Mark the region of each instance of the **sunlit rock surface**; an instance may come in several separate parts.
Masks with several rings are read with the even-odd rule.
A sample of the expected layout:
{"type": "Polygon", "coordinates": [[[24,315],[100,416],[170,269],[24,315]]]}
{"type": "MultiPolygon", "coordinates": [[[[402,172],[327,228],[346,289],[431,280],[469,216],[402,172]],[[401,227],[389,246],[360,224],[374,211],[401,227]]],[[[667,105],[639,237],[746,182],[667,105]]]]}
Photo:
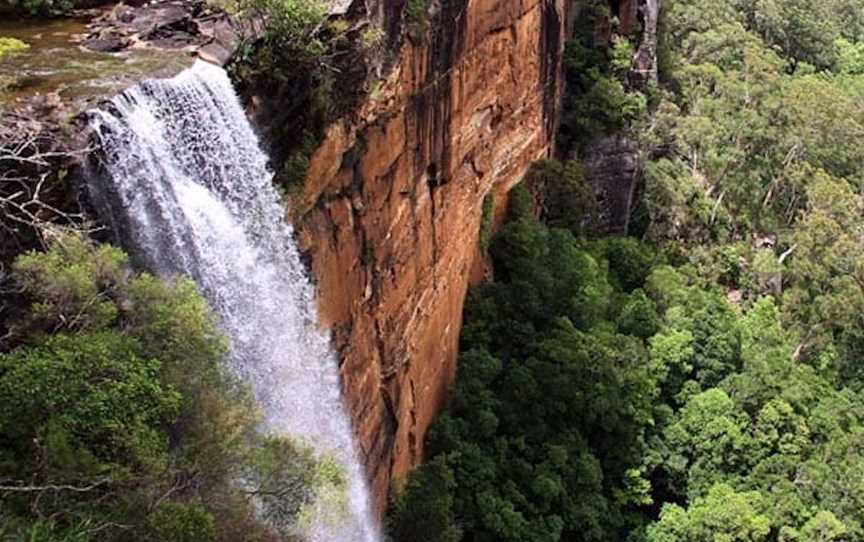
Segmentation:
{"type": "MultiPolygon", "coordinates": [[[[441,14],[424,40],[405,39],[394,68],[350,120],[334,125],[314,156],[300,207],[306,211],[296,224],[318,282],[319,304],[323,319],[334,328],[349,412],[354,420],[379,509],[384,508],[391,481],[397,481],[422,459],[425,432],[445,401],[454,376],[464,299],[469,282],[483,277],[485,265],[477,242],[483,198],[493,192],[499,219],[510,188],[519,181],[532,160],[550,155],[556,121],[560,82],[558,76],[566,16],[564,2],[550,0],[461,0],[441,4],[441,14]]],[[[366,10],[377,10],[375,1],[366,2],[366,10]]]]}

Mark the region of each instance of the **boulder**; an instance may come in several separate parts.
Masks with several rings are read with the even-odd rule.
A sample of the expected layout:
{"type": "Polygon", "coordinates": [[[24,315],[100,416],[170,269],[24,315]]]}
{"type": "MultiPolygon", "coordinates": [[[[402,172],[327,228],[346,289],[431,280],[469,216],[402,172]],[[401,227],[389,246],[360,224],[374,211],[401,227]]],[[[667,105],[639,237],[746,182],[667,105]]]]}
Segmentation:
{"type": "Polygon", "coordinates": [[[186,51],[214,63],[223,64],[227,63],[240,41],[241,26],[234,23],[227,14],[209,9],[203,0],[184,1],[174,0],[156,0],[152,2],[127,2],[118,4],[113,10],[90,23],[90,33],[83,43],[86,48],[102,52],[116,52],[131,47],[186,51]]]}
{"type": "Polygon", "coordinates": [[[130,45],[130,41],[128,39],[120,37],[110,37],[106,38],[89,38],[84,42],[84,46],[92,50],[99,52],[117,52],[126,48],[130,45]]]}

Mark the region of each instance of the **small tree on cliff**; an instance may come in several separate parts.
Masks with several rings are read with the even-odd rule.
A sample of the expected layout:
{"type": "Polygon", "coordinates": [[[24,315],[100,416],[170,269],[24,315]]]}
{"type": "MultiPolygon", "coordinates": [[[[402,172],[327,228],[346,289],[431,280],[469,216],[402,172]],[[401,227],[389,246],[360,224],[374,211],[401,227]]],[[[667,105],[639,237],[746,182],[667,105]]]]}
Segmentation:
{"type": "Polygon", "coordinates": [[[453,492],[456,487],[454,474],[441,455],[416,470],[411,476],[405,489],[395,501],[391,521],[392,533],[395,540],[411,540],[417,542],[457,542],[462,539],[462,532],[455,524],[453,509],[453,492]]]}

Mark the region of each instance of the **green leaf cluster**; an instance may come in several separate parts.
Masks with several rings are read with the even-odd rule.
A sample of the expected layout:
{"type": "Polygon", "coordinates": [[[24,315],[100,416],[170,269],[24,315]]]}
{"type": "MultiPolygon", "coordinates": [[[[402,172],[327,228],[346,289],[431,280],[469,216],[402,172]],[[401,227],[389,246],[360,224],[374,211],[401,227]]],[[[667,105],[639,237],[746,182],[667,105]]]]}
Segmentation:
{"type": "Polygon", "coordinates": [[[523,181],[539,201],[537,202],[540,218],[545,224],[555,228],[569,229],[574,235],[580,236],[590,232],[597,218],[598,210],[597,202],[592,189],[588,184],[581,164],[574,159],[562,164],[556,160],[547,159],[533,162],[523,181]]]}
{"type": "Polygon", "coordinates": [[[78,0],[0,0],[0,13],[7,12],[43,17],[55,17],[69,14],[72,10],[86,3],[78,0]]]}
{"type": "Polygon", "coordinates": [[[262,541],[289,532],[319,495],[341,485],[341,472],[331,461],[317,457],[302,443],[260,433],[258,410],[247,388],[235,379],[225,364],[227,345],[206,302],[189,279],[164,280],[129,269],[127,255],[110,245],[96,245],[76,234],[54,232],[50,250],[21,255],[12,266],[11,280],[21,299],[10,334],[15,347],[0,356],[0,536],[10,540],[89,541],[121,539],[198,542],[221,541],[262,541]]]}
{"type": "Polygon", "coordinates": [[[324,46],[315,33],[326,20],[327,10],[325,2],[318,0],[232,0],[232,4],[228,6],[228,10],[242,17],[263,20],[265,25],[268,40],[297,50],[310,55],[322,54],[324,46]]]}

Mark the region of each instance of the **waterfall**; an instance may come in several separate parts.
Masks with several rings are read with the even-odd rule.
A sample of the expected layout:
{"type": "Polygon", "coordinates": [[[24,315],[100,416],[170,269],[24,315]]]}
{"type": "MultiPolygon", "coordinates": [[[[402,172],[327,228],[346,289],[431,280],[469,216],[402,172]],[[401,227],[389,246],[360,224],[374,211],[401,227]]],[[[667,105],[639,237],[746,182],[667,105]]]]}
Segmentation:
{"type": "Polygon", "coordinates": [[[113,99],[105,108],[91,112],[91,126],[104,148],[104,172],[92,181],[91,191],[104,216],[134,255],[161,276],[186,275],[194,280],[219,317],[222,328],[229,338],[231,367],[251,388],[264,413],[264,431],[303,439],[319,453],[335,458],[344,469],[348,482],[347,501],[336,511],[328,501],[315,503],[301,533],[311,542],[375,542],[379,537],[369,510],[367,484],[354,450],[351,426],[342,403],[337,363],[328,335],[319,330],[312,286],[301,260],[264,155],[224,70],[201,61],[172,79],[145,81],[113,99]]]}

